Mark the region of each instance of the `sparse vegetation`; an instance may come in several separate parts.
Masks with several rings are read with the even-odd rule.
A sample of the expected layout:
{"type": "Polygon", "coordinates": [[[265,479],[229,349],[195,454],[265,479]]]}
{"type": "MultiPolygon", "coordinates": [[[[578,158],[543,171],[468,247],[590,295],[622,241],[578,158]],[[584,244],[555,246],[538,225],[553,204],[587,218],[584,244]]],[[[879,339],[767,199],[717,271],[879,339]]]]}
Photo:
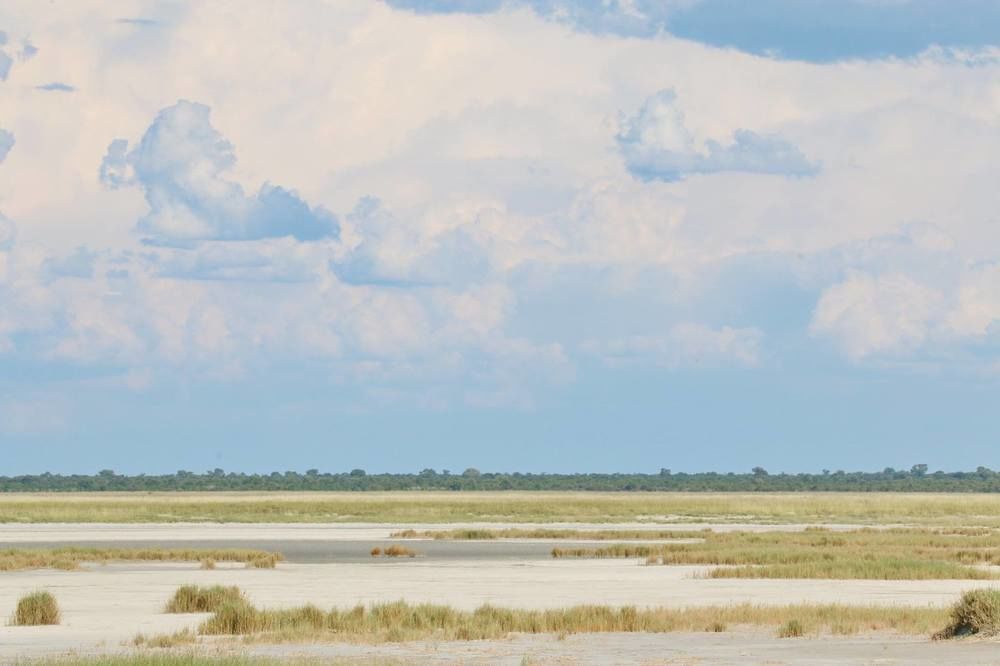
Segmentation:
{"type": "Polygon", "coordinates": [[[216,561],[210,557],[205,557],[200,562],[200,569],[205,570],[212,570],[216,569],[216,561]]]}
{"type": "Polygon", "coordinates": [[[247,560],[246,564],[247,568],[272,569],[276,567],[277,563],[284,559],[280,554],[272,553],[264,553],[247,560]]]}
{"type": "Polygon", "coordinates": [[[504,529],[462,529],[418,531],[411,529],[391,533],[390,538],[415,538],[441,540],[476,540],[523,539],[604,540],[610,541],[619,540],[644,540],[655,541],[698,538],[699,532],[676,530],[587,530],[536,528],[528,529],[506,528],[504,529]]]}
{"type": "Polygon", "coordinates": [[[168,602],[164,610],[167,613],[191,613],[214,612],[226,604],[245,603],[245,598],[239,588],[234,586],[229,587],[219,586],[204,587],[192,585],[187,585],[179,588],[168,602]]]}
{"type": "Polygon", "coordinates": [[[934,637],[940,639],[972,635],[993,636],[1000,634],[1000,590],[994,589],[980,589],[966,592],[950,610],[950,623],[946,628],[936,633],[934,637]]]}
{"type": "Polygon", "coordinates": [[[159,634],[151,636],[147,636],[141,633],[136,635],[132,642],[133,646],[138,647],[165,648],[173,648],[185,645],[189,645],[197,642],[197,636],[191,629],[185,629],[169,634],[159,634]]]}
{"type": "Polygon", "coordinates": [[[77,656],[31,661],[31,666],[284,666],[288,664],[301,664],[305,665],[320,664],[324,666],[401,666],[407,662],[386,658],[332,658],[314,659],[285,656],[278,658],[253,657],[244,655],[225,656],[207,655],[192,651],[187,653],[167,652],[168,653],[146,652],[119,655],[77,656]]]}
{"type": "Polygon", "coordinates": [[[552,556],[558,558],[643,558],[648,565],[716,565],[707,575],[716,578],[810,578],[833,579],[992,579],[998,577],[993,571],[973,565],[1000,564],[1000,532],[981,529],[898,529],[865,529],[834,532],[820,529],[795,532],[701,532],[696,542],[652,544],[614,544],[606,546],[578,548],[553,548],[552,556]]]}
{"type": "Polygon", "coordinates": [[[52,594],[46,591],[36,591],[20,598],[11,621],[11,625],[20,626],[55,625],[60,623],[60,611],[56,600],[52,594]]]}
{"type": "Polygon", "coordinates": [[[927,634],[948,617],[946,609],[825,605],[757,606],[747,604],[719,607],[671,609],[639,609],[632,607],[578,606],[565,609],[537,611],[499,608],[487,605],[470,612],[439,605],[398,602],[326,612],[314,606],[277,610],[261,610],[244,603],[225,604],[199,628],[199,633],[207,635],[238,635],[264,641],[321,640],[372,642],[389,642],[426,639],[445,640],[501,639],[512,633],[546,633],[565,635],[577,633],[701,631],[708,627],[713,631],[724,631],[726,626],[741,625],[765,626],[783,631],[790,626],[800,634],[824,632],[846,634],[868,631],[890,631],[909,634],[927,634]]]}
{"type": "Polygon", "coordinates": [[[787,638],[802,637],[805,633],[804,627],[800,621],[796,619],[791,619],[781,626],[777,633],[780,638],[787,638]]]}
{"type": "Polygon", "coordinates": [[[419,554],[415,551],[402,545],[394,544],[383,547],[373,547],[369,554],[374,558],[379,557],[398,558],[402,557],[413,558],[419,554]]]}
{"type": "Polygon", "coordinates": [[[55,548],[15,548],[0,550],[0,571],[8,571],[50,568],[69,570],[77,569],[82,562],[104,563],[117,561],[202,562],[207,558],[216,561],[249,562],[264,558],[284,559],[281,554],[262,551],[241,549],[184,549],[59,547],[55,548]]]}

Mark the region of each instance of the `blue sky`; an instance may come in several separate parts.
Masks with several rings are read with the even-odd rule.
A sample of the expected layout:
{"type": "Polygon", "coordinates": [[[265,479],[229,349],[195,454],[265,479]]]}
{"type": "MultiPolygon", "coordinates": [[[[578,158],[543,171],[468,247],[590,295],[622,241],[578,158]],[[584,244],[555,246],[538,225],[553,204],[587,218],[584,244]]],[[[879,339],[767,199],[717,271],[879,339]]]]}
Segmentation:
{"type": "Polygon", "coordinates": [[[1000,467],[995,404],[1000,396],[1000,200],[1000,4],[978,0],[729,1],[412,0],[274,3],[81,2],[60,6],[16,0],[0,7],[0,439],[8,473],[43,472],[308,469],[589,471],[878,469],[925,463],[936,469],[1000,467]]]}

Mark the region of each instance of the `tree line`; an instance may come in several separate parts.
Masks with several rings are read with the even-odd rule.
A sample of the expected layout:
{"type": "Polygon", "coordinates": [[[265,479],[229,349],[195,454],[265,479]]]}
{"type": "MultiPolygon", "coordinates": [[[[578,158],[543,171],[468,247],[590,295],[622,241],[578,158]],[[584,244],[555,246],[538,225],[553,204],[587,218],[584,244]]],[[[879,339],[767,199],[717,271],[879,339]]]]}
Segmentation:
{"type": "Polygon", "coordinates": [[[903,470],[887,468],[879,472],[852,472],[823,470],[819,473],[789,473],[771,474],[759,466],[747,473],[675,472],[665,468],[656,473],[510,473],[482,472],[471,467],[458,474],[445,470],[424,469],[418,473],[386,473],[370,474],[361,469],[332,473],[311,469],[303,473],[294,471],[255,474],[228,472],[218,468],[202,473],[180,470],[172,474],[150,475],[124,475],[107,469],[94,474],[50,474],[0,476],[0,492],[148,491],[401,491],[405,490],[468,491],[656,491],[715,492],[796,491],[1000,492],[1000,473],[982,466],[972,471],[929,471],[927,465],[919,464],[903,470]]]}

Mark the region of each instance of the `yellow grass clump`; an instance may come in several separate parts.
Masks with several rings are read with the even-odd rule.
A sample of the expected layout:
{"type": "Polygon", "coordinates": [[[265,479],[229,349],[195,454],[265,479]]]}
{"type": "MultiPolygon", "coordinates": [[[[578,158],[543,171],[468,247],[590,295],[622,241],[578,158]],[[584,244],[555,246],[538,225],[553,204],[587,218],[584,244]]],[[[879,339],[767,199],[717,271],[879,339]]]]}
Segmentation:
{"type": "Polygon", "coordinates": [[[17,626],[54,625],[60,623],[60,611],[57,603],[53,595],[46,591],[36,591],[20,598],[10,624],[17,626]]]}
{"type": "Polygon", "coordinates": [[[245,603],[245,598],[239,588],[234,586],[229,587],[219,586],[204,587],[193,585],[187,585],[179,588],[168,602],[164,610],[167,613],[189,613],[214,612],[226,604],[237,603],[245,603]]]}

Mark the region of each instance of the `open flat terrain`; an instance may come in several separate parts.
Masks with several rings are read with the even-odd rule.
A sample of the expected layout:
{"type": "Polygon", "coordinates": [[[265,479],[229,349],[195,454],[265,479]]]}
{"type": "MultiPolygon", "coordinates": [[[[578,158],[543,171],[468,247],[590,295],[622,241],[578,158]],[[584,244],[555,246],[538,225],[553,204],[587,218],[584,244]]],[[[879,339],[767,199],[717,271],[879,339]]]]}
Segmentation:
{"type": "MultiPolygon", "coordinates": [[[[0,497],[0,512],[20,512],[20,521],[0,523],[0,549],[88,546],[106,548],[249,548],[285,554],[275,570],[247,568],[241,563],[218,563],[214,570],[202,570],[196,562],[85,562],[78,571],[33,569],[0,573],[0,614],[10,614],[21,595],[44,588],[55,596],[63,613],[60,625],[45,627],[0,626],[0,662],[74,655],[156,653],[158,648],[134,648],[132,638],[197,629],[211,614],[165,614],[164,604],[182,584],[238,586],[256,608],[283,609],[313,604],[322,609],[400,601],[439,604],[469,612],[485,604],[510,609],[562,609],[579,605],[673,609],[730,608],[740,604],[772,608],[834,604],[846,607],[931,610],[943,626],[947,609],[967,589],[1000,588],[1000,580],[925,579],[919,580],[776,578],[710,578],[713,564],[649,564],[643,557],[552,558],[552,547],[586,550],[621,543],[696,549],[706,544],[706,531],[764,543],[770,533],[803,536],[832,549],[865,526],[902,532],[919,526],[935,539],[970,539],[969,544],[992,543],[1000,503],[992,496],[888,495],[699,495],[413,494],[397,495],[117,495],[0,497]],[[507,529],[551,531],[670,533],[670,538],[611,541],[596,538],[400,539],[389,536],[401,531],[476,530],[491,532],[507,529]],[[371,549],[404,544],[416,557],[372,558],[371,549]],[[245,507],[252,511],[243,522],[210,522],[245,507]],[[66,520],[93,508],[93,521],[66,520]],[[171,511],[160,523],[143,519],[171,511]],[[271,506],[269,522],[259,507],[271,506]],[[398,520],[400,513],[420,520],[398,520]]],[[[199,652],[324,660],[385,658],[390,663],[707,663],[998,663],[997,646],[989,640],[930,641],[935,625],[912,635],[855,627],[843,636],[824,628],[799,638],[779,638],[777,626],[724,626],[722,631],[548,635],[514,635],[508,638],[470,641],[418,639],[398,643],[284,637],[280,643],[202,636],[196,645],[199,652]]],[[[964,549],[978,557],[992,557],[993,546],[964,549]]]]}
{"type": "Polygon", "coordinates": [[[240,493],[211,493],[0,494],[0,523],[162,523],[185,522],[263,523],[598,523],[684,524],[689,523],[799,524],[948,525],[1000,527],[1000,495],[965,493],[575,493],[542,492],[240,493]]]}

